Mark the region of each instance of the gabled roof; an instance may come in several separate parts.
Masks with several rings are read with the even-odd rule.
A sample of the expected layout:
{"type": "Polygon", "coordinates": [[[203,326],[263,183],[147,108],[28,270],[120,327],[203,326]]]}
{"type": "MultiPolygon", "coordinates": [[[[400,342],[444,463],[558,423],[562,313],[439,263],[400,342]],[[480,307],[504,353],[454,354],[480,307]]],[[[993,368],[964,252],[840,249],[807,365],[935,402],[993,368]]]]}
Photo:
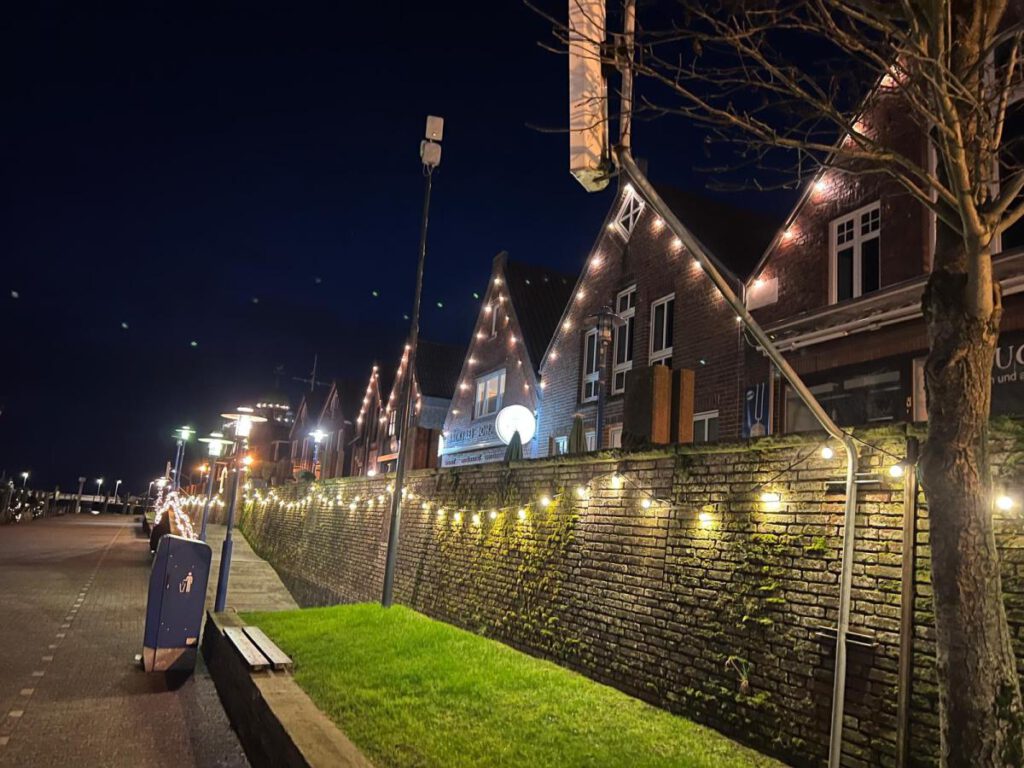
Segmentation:
{"type": "Polygon", "coordinates": [[[778,229],[778,222],[766,215],[744,209],[723,201],[702,194],[689,192],[667,185],[655,183],[655,189],[675,214],[709,251],[716,261],[740,281],[744,282],[778,229]]]}
{"type": "Polygon", "coordinates": [[[295,435],[303,434],[305,429],[309,422],[318,420],[327,396],[327,390],[321,389],[308,390],[304,395],[296,411],[295,419],[290,430],[290,435],[294,440],[295,435]]]}
{"type": "Polygon", "coordinates": [[[534,371],[538,372],[544,354],[572,294],[576,277],[519,261],[506,260],[504,268],[505,278],[511,303],[522,334],[525,347],[534,371]]]}
{"type": "Polygon", "coordinates": [[[324,400],[319,416],[319,421],[325,422],[328,417],[327,411],[333,398],[337,395],[341,418],[346,421],[354,421],[358,414],[364,389],[359,382],[351,379],[334,379],[330,389],[324,400]]]}
{"type": "Polygon", "coordinates": [[[416,359],[416,381],[422,396],[450,399],[454,394],[465,356],[465,348],[460,346],[429,341],[420,339],[418,343],[416,359]]]}

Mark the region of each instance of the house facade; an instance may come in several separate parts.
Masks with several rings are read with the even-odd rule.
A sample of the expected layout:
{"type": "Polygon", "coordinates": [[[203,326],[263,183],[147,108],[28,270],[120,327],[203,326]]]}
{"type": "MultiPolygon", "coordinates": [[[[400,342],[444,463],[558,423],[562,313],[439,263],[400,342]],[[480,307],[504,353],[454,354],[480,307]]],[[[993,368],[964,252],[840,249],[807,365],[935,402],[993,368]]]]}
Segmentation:
{"type": "Polygon", "coordinates": [[[374,364],[356,416],[349,462],[350,474],[354,476],[372,476],[378,473],[378,457],[381,453],[383,439],[386,433],[386,427],[380,418],[384,412],[385,404],[383,392],[390,391],[390,380],[382,378],[382,373],[379,365],[374,364]]]}
{"type": "MultiPolygon", "coordinates": [[[[503,460],[506,446],[498,436],[495,427],[496,414],[507,405],[523,405],[536,417],[541,409],[540,364],[573,289],[574,277],[509,259],[503,251],[494,258],[490,277],[480,310],[444,423],[441,463],[447,467],[503,460]]],[[[539,441],[536,437],[524,445],[524,458],[544,455],[536,449],[539,441]]]]}
{"type": "Polygon", "coordinates": [[[317,472],[320,479],[348,476],[351,471],[352,447],[359,401],[357,384],[344,380],[334,380],[324,402],[316,428],[325,433],[318,452],[317,472]]]}
{"type": "MultiPolygon", "coordinates": [[[[844,427],[927,420],[923,364],[929,346],[920,301],[931,267],[936,227],[935,216],[893,181],[878,175],[849,174],[827,169],[810,182],[785,225],[777,233],[746,284],[746,304],[835,421],[844,427]]],[[[993,415],[1024,413],[1024,255],[1019,228],[1005,233],[993,259],[994,274],[1002,286],[1004,311],[993,379],[993,415]]],[[[818,429],[818,424],[757,348],[748,347],[745,353],[745,417],[756,431],[784,433],[818,429]]],[[[861,120],[880,140],[927,164],[928,146],[894,94],[875,93],[861,120]]]]}
{"type": "MultiPolygon", "coordinates": [[[[415,429],[413,447],[409,463],[410,470],[438,467],[444,421],[449,410],[464,355],[464,349],[460,346],[439,343],[421,339],[418,343],[413,384],[414,419],[415,429]]],[[[396,470],[400,443],[400,426],[403,422],[403,405],[400,398],[409,371],[408,360],[409,347],[406,345],[387,401],[378,417],[379,426],[382,430],[380,451],[378,455],[378,471],[391,472],[396,470]]]]}
{"type": "Polygon", "coordinates": [[[297,480],[305,473],[315,474],[316,470],[314,459],[314,441],[310,433],[318,428],[320,418],[326,395],[324,390],[314,388],[305,393],[296,412],[289,434],[291,449],[292,474],[297,480]]]}
{"type": "MultiPolygon", "coordinates": [[[[538,421],[539,456],[565,452],[575,415],[583,418],[588,450],[597,447],[596,416],[600,381],[606,394],[603,448],[639,444],[623,425],[631,389],[635,397],[654,375],[646,369],[661,365],[672,371],[675,382],[683,381],[681,370],[687,372],[686,386],[692,387],[692,425],[689,414],[658,442],[678,440],[711,441],[736,438],[740,433],[741,367],[744,341],[735,315],[698,264],[630,184],[621,184],[551,341],[540,368],[543,403],[538,421]],[[604,346],[600,341],[596,316],[605,307],[616,315],[616,326],[604,346]]],[[[739,288],[740,279],[770,237],[774,227],[766,219],[721,202],[658,185],[659,195],[714,255],[739,288]]]]}

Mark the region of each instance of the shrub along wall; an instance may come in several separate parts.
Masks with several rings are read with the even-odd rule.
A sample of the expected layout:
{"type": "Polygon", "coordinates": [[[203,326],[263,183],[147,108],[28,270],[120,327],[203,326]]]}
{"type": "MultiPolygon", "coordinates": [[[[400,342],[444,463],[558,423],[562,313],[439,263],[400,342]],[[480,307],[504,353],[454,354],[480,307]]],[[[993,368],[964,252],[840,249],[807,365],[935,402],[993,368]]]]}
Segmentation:
{"type": "MultiPolygon", "coordinates": [[[[766,438],[749,444],[678,448],[658,453],[614,454],[413,473],[402,522],[395,599],[427,614],[501,640],[701,722],[798,765],[821,766],[827,754],[834,648],[829,632],[836,622],[843,508],[843,461],[821,459],[819,438],[766,438]],[[777,503],[762,501],[764,491],[780,494],[777,503]]],[[[902,560],[903,480],[891,478],[885,469],[906,452],[905,430],[863,432],[862,466],[875,481],[862,487],[858,509],[851,627],[865,642],[849,650],[844,766],[895,766],[902,560]]],[[[281,489],[246,501],[239,523],[254,548],[274,565],[302,605],[380,599],[388,529],[389,477],[343,479],[281,489]]],[[[921,496],[917,505],[913,683],[909,732],[912,765],[936,765],[937,707],[928,569],[927,512],[921,496]]],[[[997,519],[1007,607],[1020,659],[1024,659],[1024,526],[1017,508],[997,519]]],[[[1002,429],[993,440],[994,456],[1003,477],[1016,470],[1018,441],[1015,429],[1002,429]]]]}

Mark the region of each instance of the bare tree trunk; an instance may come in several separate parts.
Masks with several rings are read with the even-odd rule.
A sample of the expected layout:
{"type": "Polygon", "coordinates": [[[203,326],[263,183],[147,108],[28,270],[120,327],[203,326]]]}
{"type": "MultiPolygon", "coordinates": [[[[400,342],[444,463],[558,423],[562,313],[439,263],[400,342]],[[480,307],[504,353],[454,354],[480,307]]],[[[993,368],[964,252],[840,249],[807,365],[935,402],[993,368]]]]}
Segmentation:
{"type": "Polygon", "coordinates": [[[999,561],[992,525],[991,489],[987,440],[991,397],[991,373],[1001,313],[998,287],[993,288],[995,306],[989,318],[978,319],[968,310],[966,265],[971,258],[988,258],[964,252],[960,243],[958,252],[943,260],[952,270],[939,269],[932,273],[923,301],[931,344],[926,367],[929,431],[921,462],[922,480],[928,500],[936,630],[942,764],[951,768],[1020,768],[1024,763],[1024,710],[1002,595],[999,561]]]}

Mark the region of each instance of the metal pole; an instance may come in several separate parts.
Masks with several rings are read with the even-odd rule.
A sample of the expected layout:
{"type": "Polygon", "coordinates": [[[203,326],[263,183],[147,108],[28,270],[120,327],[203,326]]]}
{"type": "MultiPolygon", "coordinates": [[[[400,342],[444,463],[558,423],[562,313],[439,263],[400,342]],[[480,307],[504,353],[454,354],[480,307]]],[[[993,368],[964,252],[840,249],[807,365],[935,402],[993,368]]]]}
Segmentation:
{"type": "Polygon", "coordinates": [[[175,461],[173,484],[172,488],[176,489],[180,488],[180,479],[181,467],[183,459],[184,449],[184,441],[178,438],[177,445],[177,449],[175,461]]]}
{"type": "Polygon", "coordinates": [[[849,624],[855,537],[855,519],[857,492],[856,479],[858,460],[855,441],[835,424],[768,336],[747,310],[704,247],[682,223],[660,197],[645,175],[639,169],[628,151],[619,150],[615,154],[618,165],[639,189],[668,227],[682,242],[688,251],[697,261],[767,355],[822,427],[843,445],[847,457],[846,500],[844,514],[843,547],[837,625],[837,639],[830,740],[829,768],[839,768],[841,755],[846,669],[846,640],[849,624]]]}
{"type": "Polygon", "coordinates": [[[429,209],[432,186],[432,168],[425,166],[425,188],[421,224],[419,253],[413,309],[411,317],[410,347],[400,401],[404,408],[400,436],[399,451],[391,505],[391,521],[389,530],[382,599],[382,606],[386,608],[393,604],[393,586],[396,567],[403,487],[407,463],[415,441],[414,389],[413,385],[418,341],[420,308],[427,239],[429,209]]]}
{"type": "Polygon", "coordinates": [[[241,457],[242,453],[242,441],[236,441],[235,470],[235,476],[230,490],[227,514],[225,539],[223,543],[219,568],[218,579],[214,608],[214,612],[222,612],[225,608],[233,544],[232,537],[232,530],[234,519],[234,512],[242,469],[241,457]]]}
{"type": "Polygon", "coordinates": [[[208,517],[209,512],[212,501],[215,470],[216,463],[214,461],[209,471],[207,489],[207,497],[204,506],[202,519],[201,523],[200,540],[206,541],[206,537],[208,517]]]}

